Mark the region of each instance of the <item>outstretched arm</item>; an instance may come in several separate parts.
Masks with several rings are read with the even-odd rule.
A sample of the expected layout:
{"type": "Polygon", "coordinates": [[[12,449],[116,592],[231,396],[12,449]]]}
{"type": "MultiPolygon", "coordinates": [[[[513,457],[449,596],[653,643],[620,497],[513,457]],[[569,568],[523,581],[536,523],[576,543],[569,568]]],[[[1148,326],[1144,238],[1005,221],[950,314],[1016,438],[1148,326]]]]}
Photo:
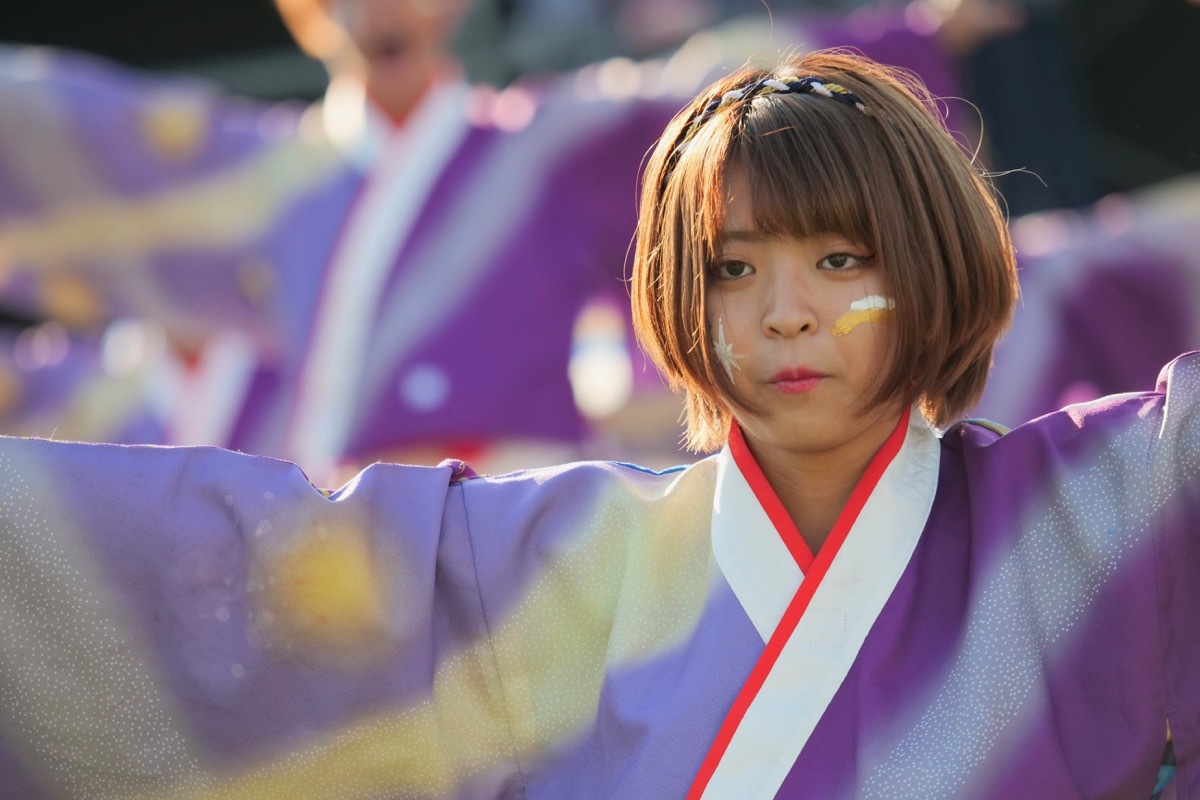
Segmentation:
{"type": "Polygon", "coordinates": [[[270,108],[223,95],[213,87],[197,81],[140,74],[88,56],[39,48],[0,48],[0,274],[3,302],[10,307],[80,326],[92,326],[118,316],[135,315],[159,320],[178,339],[193,340],[216,328],[236,327],[265,335],[269,316],[263,313],[263,294],[279,278],[263,257],[263,243],[296,200],[323,182],[339,165],[328,147],[299,138],[300,109],[282,107],[270,108]]]}
{"type": "Polygon", "coordinates": [[[455,790],[461,770],[487,761],[491,777],[505,773],[509,751],[461,507],[449,468],[372,467],[335,495],[317,491],[294,465],[215,449],[136,448],[0,438],[0,631],[0,786],[30,786],[29,796],[232,797],[307,797],[444,796],[455,790]]]}

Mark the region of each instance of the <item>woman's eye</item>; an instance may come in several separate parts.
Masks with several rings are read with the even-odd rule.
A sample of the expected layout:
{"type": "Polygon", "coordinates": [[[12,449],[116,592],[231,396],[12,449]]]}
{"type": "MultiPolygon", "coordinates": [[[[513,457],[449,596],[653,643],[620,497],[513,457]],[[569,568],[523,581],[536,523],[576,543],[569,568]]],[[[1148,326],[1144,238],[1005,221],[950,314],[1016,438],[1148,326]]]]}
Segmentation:
{"type": "Polygon", "coordinates": [[[831,270],[835,271],[846,270],[859,266],[865,262],[870,257],[841,252],[828,255],[817,263],[818,268],[831,270]]]}
{"type": "Polygon", "coordinates": [[[743,277],[752,273],[754,269],[744,262],[736,261],[727,261],[716,264],[714,268],[714,274],[718,279],[727,280],[731,280],[743,277]]]}

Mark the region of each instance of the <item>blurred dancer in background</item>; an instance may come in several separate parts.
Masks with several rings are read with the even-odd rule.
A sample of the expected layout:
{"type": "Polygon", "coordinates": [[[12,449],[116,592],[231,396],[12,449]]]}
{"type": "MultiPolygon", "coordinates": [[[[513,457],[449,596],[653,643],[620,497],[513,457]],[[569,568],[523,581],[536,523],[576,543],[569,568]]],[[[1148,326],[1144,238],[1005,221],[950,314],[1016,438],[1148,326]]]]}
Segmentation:
{"type": "Polygon", "coordinates": [[[170,442],[207,442],[294,459],[323,477],[340,462],[388,456],[421,462],[457,452],[492,466],[578,454],[586,433],[566,378],[573,322],[586,301],[607,293],[623,297],[623,268],[634,220],[636,166],[674,103],[578,101],[571,83],[499,92],[467,85],[446,44],[467,3],[407,0],[281,1],[280,10],[303,49],[326,62],[332,79],[324,101],[313,109],[257,106],[219,95],[206,86],[148,79],[81,56],[17,50],[4,56],[4,102],[22,112],[0,128],[5,193],[0,241],[10,307],[59,318],[65,287],[80,298],[88,327],[124,317],[152,320],[183,359],[166,359],[176,377],[166,436],[170,442]]]}
{"type": "Polygon", "coordinates": [[[1200,176],[1191,174],[1138,192],[1110,196],[1085,209],[1048,211],[1024,216],[1011,225],[1021,268],[1022,302],[1016,310],[1014,327],[998,348],[992,378],[976,413],[1007,425],[1050,412],[1065,405],[1093,400],[1108,393],[1129,391],[1156,376],[1151,360],[1164,354],[1200,347],[1200,176]]]}
{"type": "Polygon", "coordinates": [[[453,454],[492,471],[596,454],[674,461],[678,407],[625,348],[623,267],[632,229],[637,165],[656,132],[698,83],[748,60],[816,46],[852,45],[881,60],[916,69],[943,96],[956,94],[952,54],[1020,23],[1010,16],[962,12],[1003,6],[966,0],[948,18],[927,6],[739,23],[696,36],[662,60],[639,63],[617,58],[570,75],[498,90],[468,85],[448,46],[468,3],[406,0],[279,0],[279,10],[302,48],[326,64],[331,79],[324,101],[311,108],[253,105],[192,82],[156,80],[78,55],[16,49],[0,58],[0,251],[9,308],[54,320],[18,342],[41,365],[81,362],[74,370],[18,370],[9,410],[22,418],[15,432],[76,438],[214,444],[296,460],[319,483],[377,457],[428,464],[453,454]],[[96,394],[124,402],[86,429],[73,422],[96,394]],[[572,392],[568,368],[577,320],[575,386],[604,390],[572,392]],[[582,405],[608,427],[588,426],[579,411],[582,405]],[[124,388],[97,392],[97,375],[124,388]],[[613,430],[618,443],[597,446],[613,430]]]}

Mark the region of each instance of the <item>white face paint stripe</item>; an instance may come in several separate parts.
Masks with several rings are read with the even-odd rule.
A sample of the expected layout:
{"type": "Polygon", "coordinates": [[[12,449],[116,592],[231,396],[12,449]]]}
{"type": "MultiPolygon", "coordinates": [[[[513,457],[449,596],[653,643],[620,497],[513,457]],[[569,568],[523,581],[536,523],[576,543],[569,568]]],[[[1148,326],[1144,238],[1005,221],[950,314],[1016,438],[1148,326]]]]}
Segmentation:
{"type": "Polygon", "coordinates": [[[879,310],[891,310],[895,308],[895,302],[893,298],[884,297],[877,295],[871,295],[850,303],[850,311],[879,310]]]}
{"type": "Polygon", "coordinates": [[[725,370],[731,382],[734,380],[733,371],[740,368],[737,362],[740,357],[734,354],[732,343],[726,342],[723,326],[723,317],[718,317],[718,333],[714,345],[717,360],[725,370]]]}

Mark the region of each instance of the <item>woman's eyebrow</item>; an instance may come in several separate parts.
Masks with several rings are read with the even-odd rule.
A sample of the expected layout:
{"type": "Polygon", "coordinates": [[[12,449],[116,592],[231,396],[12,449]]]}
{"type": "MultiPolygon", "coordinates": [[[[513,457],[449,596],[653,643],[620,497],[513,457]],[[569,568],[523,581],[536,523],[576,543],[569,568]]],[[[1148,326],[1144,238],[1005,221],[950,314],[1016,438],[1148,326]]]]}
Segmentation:
{"type": "Polygon", "coordinates": [[[722,241],[727,242],[745,242],[750,243],[759,242],[767,237],[761,230],[753,229],[745,230],[741,229],[727,230],[722,233],[722,241]]]}

